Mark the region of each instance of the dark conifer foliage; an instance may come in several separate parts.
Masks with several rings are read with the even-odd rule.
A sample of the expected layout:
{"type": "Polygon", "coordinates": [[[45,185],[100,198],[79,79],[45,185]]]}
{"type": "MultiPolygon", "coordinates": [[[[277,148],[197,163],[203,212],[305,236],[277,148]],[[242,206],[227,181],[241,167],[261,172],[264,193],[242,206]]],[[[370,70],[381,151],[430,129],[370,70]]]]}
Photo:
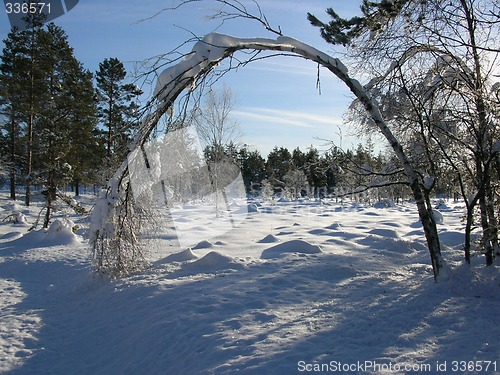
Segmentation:
{"type": "Polygon", "coordinates": [[[96,77],[98,105],[98,116],[101,124],[105,130],[105,135],[106,153],[110,166],[115,166],[124,158],[128,151],[127,146],[138,122],[136,114],[138,108],[137,99],[142,93],[140,89],[134,85],[125,82],[127,73],[123,64],[118,58],[108,58],[99,64],[99,69],[96,73],[96,77]]]}
{"type": "Polygon", "coordinates": [[[31,198],[31,189],[33,185],[42,186],[47,202],[45,220],[45,226],[49,223],[52,208],[59,188],[76,181],[81,182],[89,165],[87,161],[91,154],[99,154],[92,145],[96,145],[96,114],[92,76],[75,57],[64,30],[53,24],[43,26],[34,24],[31,28],[23,31],[13,30],[6,39],[0,67],[2,126],[2,148],[8,149],[10,176],[11,198],[16,199],[16,184],[24,182],[26,189],[26,204],[29,205],[31,198]]]}

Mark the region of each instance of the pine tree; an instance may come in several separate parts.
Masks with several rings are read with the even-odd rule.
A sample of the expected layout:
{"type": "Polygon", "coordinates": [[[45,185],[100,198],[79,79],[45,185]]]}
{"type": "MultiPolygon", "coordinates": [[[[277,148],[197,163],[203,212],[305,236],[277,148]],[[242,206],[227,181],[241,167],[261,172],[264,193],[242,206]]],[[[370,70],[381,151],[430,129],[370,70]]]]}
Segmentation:
{"type": "Polygon", "coordinates": [[[44,67],[40,60],[43,50],[43,44],[41,40],[43,33],[42,20],[34,16],[29,21],[30,27],[22,33],[27,37],[28,46],[27,59],[28,66],[26,71],[29,76],[27,106],[25,110],[27,115],[26,136],[26,164],[25,197],[25,204],[29,207],[31,200],[31,186],[33,179],[33,170],[34,124],[41,109],[43,92],[47,91],[44,79],[44,67]]]}
{"type": "Polygon", "coordinates": [[[1,96],[1,107],[3,116],[4,148],[8,149],[11,185],[11,197],[15,199],[16,172],[22,170],[28,176],[26,180],[26,205],[30,204],[32,182],[45,187],[47,206],[44,225],[48,226],[58,187],[69,182],[70,177],[78,178],[95,165],[95,161],[91,164],[86,160],[99,153],[91,146],[96,143],[96,113],[92,75],[85,71],[74,55],[66,34],[61,28],[49,23],[45,28],[38,25],[24,31],[13,30],[5,41],[0,68],[1,96]]]}
{"type": "Polygon", "coordinates": [[[5,155],[4,163],[7,165],[10,183],[10,198],[16,201],[16,186],[18,178],[18,173],[23,152],[20,148],[21,144],[20,140],[21,136],[21,121],[22,113],[20,106],[24,98],[22,94],[23,76],[21,69],[23,65],[19,59],[19,49],[21,44],[18,33],[12,32],[4,41],[5,45],[0,66],[0,114],[2,118],[1,128],[2,132],[2,155],[5,155]]]}
{"type": "Polygon", "coordinates": [[[105,157],[105,150],[103,145],[100,141],[100,135],[97,126],[97,105],[94,94],[93,77],[91,71],[84,71],[81,67],[75,71],[75,79],[70,88],[70,94],[74,99],[74,106],[71,115],[71,120],[72,124],[69,135],[72,140],[68,152],[67,161],[72,167],[72,185],[76,196],[80,195],[80,184],[94,184],[99,182],[95,166],[100,164],[105,157]]]}
{"type": "Polygon", "coordinates": [[[81,163],[75,163],[79,168],[75,170],[72,163],[89,155],[91,148],[86,152],[82,148],[82,143],[93,143],[92,132],[95,125],[95,108],[91,75],[85,71],[74,55],[66,34],[61,28],[50,23],[42,34],[43,53],[41,59],[42,63],[45,68],[45,80],[47,84],[47,90],[40,98],[43,102],[40,117],[35,126],[37,136],[34,151],[38,161],[36,167],[41,181],[46,187],[47,208],[44,225],[47,228],[51,216],[52,206],[57,197],[57,187],[70,182],[72,172],[81,173],[81,163]]]}
{"type": "Polygon", "coordinates": [[[292,156],[288,149],[283,147],[274,147],[268,156],[266,165],[268,173],[271,179],[275,184],[275,186],[279,186],[284,187],[284,177],[293,167],[292,160],[292,156]]]}
{"type": "Polygon", "coordinates": [[[105,140],[106,144],[106,152],[109,163],[113,166],[117,161],[121,161],[127,152],[126,146],[134,129],[134,113],[137,109],[137,103],[135,102],[142,91],[135,86],[131,84],[124,83],[127,74],[123,64],[118,58],[109,58],[99,64],[99,69],[96,73],[98,104],[98,115],[102,125],[106,128],[105,140]]]}
{"type": "Polygon", "coordinates": [[[2,62],[0,66],[0,82],[2,86],[0,94],[3,99],[2,112],[8,119],[4,125],[9,140],[10,174],[11,198],[15,198],[15,187],[17,180],[16,171],[22,169],[25,176],[26,195],[25,199],[26,205],[30,206],[33,156],[33,126],[39,115],[42,103],[40,99],[46,83],[44,79],[44,68],[41,63],[42,47],[41,41],[42,33],[42,21],[34,17],[26,20],[31,26],[22,32],[13,28],[4,41],[5,46],[2,56],[2,62]],[[24,129],[24,137],[23,141],[24,151],[20,146],[20,133],[24,129]],[[20,168],[21,160],[24,165],[20,168]]]}
{"type": "Polygon", "coordinates": [[[255,193],[256,188],[257,188],[261,185],[262,181],[268,177],[266,171],[266,163],[264,159],[257,150],[250,151],[245,147],[239,150],[238,157],[238,162],[241,169],[242,175],[247,191],[255,193]]]}

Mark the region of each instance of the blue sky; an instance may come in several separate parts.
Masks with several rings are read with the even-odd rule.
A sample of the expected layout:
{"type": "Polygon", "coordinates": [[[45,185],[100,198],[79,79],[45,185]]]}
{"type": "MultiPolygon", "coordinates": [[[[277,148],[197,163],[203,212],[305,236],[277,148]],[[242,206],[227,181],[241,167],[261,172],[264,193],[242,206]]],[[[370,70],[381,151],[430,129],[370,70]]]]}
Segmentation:
{"type": "MultiPolygon", "coordinates": [[[[244,68],[226,75],[220,83],[231,87],[237,105],[233,112],[233,118],[241,127],[243,134],[241,141],[255,147],[266,155],[274,145],[285,146],[292,149],[298,146],[303,150],[310,145],[319,146],[323,143],[315,138],[329,139],[345,148],[353,147],[362,140],[354,136],[349,136],[350,130],[343,124],[342,117],[352,97],[339,81],[326,71],[321,71],[321,96],[316,86],[317,66],[310,62],[293,58],[274,58],[248,65],[244,68]]],[[[194,3],[175,11],[166,11],[150,18],[161,10],[175,4],[175,0],[80,0],[79,4],[65,15],[55,20],[66,32],[77,57],[88,70],[97,71],[99,62],[106,58],[117,57],[124,63],[128,71],[132,71],[137,62],[168,52],[195,34],[201,36],[215,30],[220,32],[242,37],[275,37],[255,22],[244,20],[232,21],[219,27],[219,21],[210,21],[206,17],[215,7],[215,3],[207,1],[194,3]]],[[[299,39],[327,52],[336,53],[319,35],[319,30],[309,25],[306,17],[307,11],[326,19],[325,9],[330,6],[346,17],[358,13],[361,0],[315,0],[303,1],[281,0],[262,0],[258,3],[272,26],[281,28],[284,34],[299,39]]],[[[0,38],[4,40],[10,28],[6,12],[1,12],[0,17],[0,38]]],[[[186,45],[184,51],[189,51],[192,45],[186,45]]],[[[253,9],[250,1],[244,1],[253,9]]]]}

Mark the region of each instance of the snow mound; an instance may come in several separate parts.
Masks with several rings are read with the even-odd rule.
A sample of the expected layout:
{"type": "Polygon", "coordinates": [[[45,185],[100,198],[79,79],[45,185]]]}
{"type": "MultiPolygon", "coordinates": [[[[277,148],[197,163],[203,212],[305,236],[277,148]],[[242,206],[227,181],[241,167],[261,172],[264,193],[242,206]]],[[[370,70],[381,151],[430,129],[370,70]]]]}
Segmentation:
{"type": "Polygon", "coordinates": [[[242,264],[235,262],[233,258],[226,256],[214,251],[207,254],[203,257],[193,262],[185,264],[183,268],[184,271],[192,271],[200,273],[211,273],[220,271],[231,270],[239,270],[245,268],[242,264]]]}
{"type": "Polygon", "coordinates": [[[15,220],[15,224],[26,225],[26,226],[28,225],[26,216],[22,213],[18,211],[14,214],[16,215],[15,220]]]}
{"type": "Polygon", "coordinates": [[[461,248],[463,245],[464,239],[464,235],[462,232],[458,231],[452,231],[446,230],[444,231],[443,231],[439,234],[440,240],[442,243],[446,245],[454,248],[457,247],[461,248]]]}
{"type": "Polygon", "coordinates": [[[22,232],[16,231],[12,232],[10,232],[2,235],[0,236],[0,240],[14,240],[19,238],[23,236],[22,232]]]}
{"type": "Polygon", "coordinates": [[[279,242],[279,239],[275,236],[271,234],[268,235],[262,239],[257,242],[259,243],[272,243],[279,242]]]}
{"type": "Polygon", "coordinates": [[[414,244],[410,241],[405,241],[399,238],[394,238],[377,235],[369,235],[364,238],[356,241],[357,244],[364,246],[372,250],[381,251],[387,253],[410,254],[416,251],[422,250],[418,242],[414,244]]]}
{"type": "Polygon", "coordinates": [[[33,230],[19,238],[13,239],[12,243],[16,246],[31,248],[34,248],[38,246],[45,247],[76,244],[80,242],[80,238],[72,231],[75,227],[74,222],[68,219],[55,219],[48,229],[33,230]]]}
{"type": "Polygon", "coordinates": [[[26,216],[20,211],[18,210],[12,210],[12,213],[11,213],[1,221],[4,222],[9,222],[13,224],[24,226],[30,226],[28,225],[26,216]]]}
{"type": "Polygon", "coordinates": [[[205,240],[200,242],[195,246],[194,245],[193,250],[206,249],[214,247],[212,246],[214,245],[210,242],[205,240]]]}
{"type": "Polygon", "coordinates": [[[346,266],[327,264],[315,268],[314,272],[309,275],[310,278],[317,281],[334,282],[339,282],[339,281],[354,277],[357,275],[357,271],[351,266],[346,266]]]}
{"type": "Polygon", "coordinates": [[[444,200],[440,200],[435,206],[435,209],[444,210],[448,210],[450,209],[444,200]]]}
{"type": "Polygon", "coordinates": [[[292,240],[274,246],[266,250],[264,250],[261,256],[261,259],[271,259],[280,258],[290,253],[309,254],[317,254],[322,252],[320,246],[314,245],[302,240],[292,240]]]}
{"type": "Polygon", "coordinates": [[[338,223],[332,223],[332,224],[326,227],[325,229],[335,230],[339,230],[341,229],[341,225],[338,223]]]}
{"type": "Polygon", "coordinates": [[[49,242],[49,244],[56,245],[70,244],[74,243],[79,242],[77,235],[73,231],[74,226],[75,228],[75,223],[68,219],[62,218],[64,219],[57,219],[53,221],[47,230],[45,240],[49,242]]]}
{"type": "Polygon", "coordinates": [[[191,248],[190,248],[178,253],[172,254],[165,258],[166,263],[167,262],[183,262],[198,259],[198,256],[194,254],[191,248]]]}
{"type": "Polygon", "coordinates": [[[370,234],[387,238],[391,238],[395,239],[400,237],[398,233],[394,230],[390,229],[386,229],[378,228],[377,229],[373,229],[368,232],[370,234]]]}

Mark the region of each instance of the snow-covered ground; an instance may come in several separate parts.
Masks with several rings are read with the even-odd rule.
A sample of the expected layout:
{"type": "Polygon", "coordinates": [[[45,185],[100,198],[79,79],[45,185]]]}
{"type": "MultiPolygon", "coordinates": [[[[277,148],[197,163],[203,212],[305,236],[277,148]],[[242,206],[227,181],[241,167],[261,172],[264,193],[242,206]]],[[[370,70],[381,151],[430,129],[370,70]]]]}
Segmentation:
{"type": "MultiPolygon", "coordinates": [[[[68,213],[68,217],[78,226],[75,236],[71,230],[72,223],[62,220],[55,222],[48,234],[41,231],[26,234],[27,224],[3,223],[0,227],[0,373],[21,374],[281,374],[309,373],[408,374],[437,373],[500,374],[500,275],[498,266],[485,268],[479,254],[470,267],[461,263],[462,222],[463,208],[450,204],[442,207],[443,223],[439,226],[449,269],[438,284],[434,283],[421,227],[413,206],[409,204],[392,207],[339,204],[326,200],[293,202],[256,202],[248,216],[237,229],[188,249],[174,249],[173,242],[166,240],[153,250],[154,266],[147,272],[112,281],[92,275],[85,233],[87,219],[68,213]]],[[[32,223],[40,210],[36,206],[30,209],[9,203],[4,193],[0,199],[0,220],[18,210],[32,223]]],[[[82,203],[90,206],[92,197],[84,197],[82,203]]]]}

